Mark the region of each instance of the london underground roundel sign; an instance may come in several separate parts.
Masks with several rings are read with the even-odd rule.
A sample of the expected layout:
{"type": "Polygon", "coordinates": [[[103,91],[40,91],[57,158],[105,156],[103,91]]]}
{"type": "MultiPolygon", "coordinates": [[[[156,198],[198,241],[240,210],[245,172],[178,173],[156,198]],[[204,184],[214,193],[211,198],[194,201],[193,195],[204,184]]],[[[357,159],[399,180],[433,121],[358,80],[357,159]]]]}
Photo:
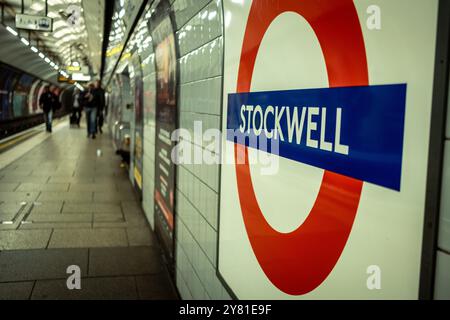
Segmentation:
{"type": "Polygon", "coordinates": [[[225,42],[224,104],[225,112],[223,128],[227,130],[224,152],[226,159],[235,158],[232,166],[222,165],[220,198],[218,270],[223,279],[239,298],[316,298],[416,298],[419,285],[422,235],[425,201],[432,99],[438,2],[427,3],[404,1],[405,5],[375,0],[370,6],[383,6],[383,29],[375,30],[369,29],[368,4],[361,0],[246,0],[239,2],[224,0],[225,42]],[[253,165],[253,159],[267,154],[280,163],[281,172],[270,176],[258,172],[265,164],[253,165]],[[368,290],[367,272],[375,264],[390,282],[383,282],[383,291],[368,290]],[[424,16],[430,24],[417,26],[413,21],[418,14],[424,16]],[[261,142],[276,143],[274,149],[261,142]],[[407,2],[408,12],[404,11],[407,2]]]}
{"type": "MultiPolygon", "coordinates": [[[[253,250],[260,265],[267,276],[274,285],[287,294],[296,295],[306,294],[319,286],[332,271],[343,251],[352,228],[359,204],[363,182],[349,177],[326,171],[315,203],[306,221],[296,230],[287,234],[276,231],[267,222],[259,206],[253,186],[248,158],[248,150],[245,150],[246,159],[244,164],[236,164],[237,181],[241,208],[246,228],[253,250]],[[338,195],[335,190],[341,190],[338,195]]],[[[325,58],[330,87],[366,86],[369,82],[364,42],[358,17],[352,1],[318,1],[314,0],[300,1],[295,0],[265,1],[265,6],[258,6],[259,0],[255,0],[252,5],[244,38],[239,70],[237,92],[242,93],[250,92],[253,71],[258,51],[253,49],[259,47],[267,30],[276,17],[285,12],[295,12],[304,17],[314,30],[320,43],[325,58]],[[334,13],[327,19],[317,19],[317,12],[324,7],[334,13]]],[[[242,150],[245,146],[236,143],[236,157],[242,150]]]]}

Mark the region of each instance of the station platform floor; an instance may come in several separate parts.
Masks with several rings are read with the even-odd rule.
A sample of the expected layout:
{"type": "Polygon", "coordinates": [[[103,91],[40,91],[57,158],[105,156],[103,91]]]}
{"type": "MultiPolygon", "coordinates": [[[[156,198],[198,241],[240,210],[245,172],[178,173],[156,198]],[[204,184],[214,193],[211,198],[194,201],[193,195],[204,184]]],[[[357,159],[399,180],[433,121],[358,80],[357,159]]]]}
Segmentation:
{"type": "MultiPolygon", "coordinates": [[[[65,121],[59,124],[52,135],[43,133],[36,137],[33,145],[22,144],[14,148],[27,148],[18,158],[0,170],[0,299],[83,299],[130,299],[155,300],[177,299],[176,291],[164,266],[159,245],[147,222],[137,197],[129,181],[126,170],[120,166],[120,157],[115,155],[109,135],[99,135],[97,140],[87,139],[85,129],[72,129],[65,121]],[[81,290],[68,290],[67,279],[72,275],[67,273],[67,267],[75,265],[81,269],[81,290]],[[99,158],[98,149],[102,154],[99,158]]],[[[0,164],[5,161],[6,154],[1,154],[0,164]]]]}

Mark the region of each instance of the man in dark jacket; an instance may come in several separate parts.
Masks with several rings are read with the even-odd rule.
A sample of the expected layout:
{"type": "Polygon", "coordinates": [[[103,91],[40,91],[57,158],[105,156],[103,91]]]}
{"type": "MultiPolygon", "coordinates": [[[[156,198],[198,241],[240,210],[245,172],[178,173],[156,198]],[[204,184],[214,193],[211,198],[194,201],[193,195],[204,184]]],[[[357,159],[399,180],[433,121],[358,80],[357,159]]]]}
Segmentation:
{"type": "Polygon", "coordinates": [[[105,91],[101,88],[101,84],[100,81],[96,81],[95,85],[94,94],[95,103],[97,107],[97,128],[100,133],[103,133],[102,129],[104,124],[105,108],[105,91]]]}
{"type": "Polygon", "coordinates": [[[97,113],[98,97],[96,93],[94,84],[90,84],[87,92],[85,96],[86,102],[86,106],[84,109],[86,114],[88,138],[92,137],[92,139],[96,139],[97,127],[97,113]]]}
{"type": "Polygon", "coordinates": [[[45,86],[44,91],[41,95],[39,99],[39,103],[40,107],[44,112],[44,115],[46,124],[46,128],[47,132],[51,133],[52,132],[52,128],[53,114],[54,110],[53,109],[55,105],[56,97],[50,90],[50,86],[45,86]]]}

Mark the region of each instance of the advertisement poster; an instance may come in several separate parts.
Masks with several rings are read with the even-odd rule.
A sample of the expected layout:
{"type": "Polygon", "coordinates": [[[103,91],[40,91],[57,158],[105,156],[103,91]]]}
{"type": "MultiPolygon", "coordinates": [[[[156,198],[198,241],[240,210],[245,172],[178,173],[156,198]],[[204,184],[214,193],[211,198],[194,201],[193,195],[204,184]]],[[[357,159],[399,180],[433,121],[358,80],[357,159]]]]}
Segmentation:
{"type": "Polygon", "coordinates": [[[141,192],[142,188],[143,180],[142,182],[143,164],[143,123],[144,119],[143,108],[143,75],[141,66],[141,62],[140,58],[138,54],[134,54],[132,59],[132,63],[134,72],[134,76],[132,80],[132,86],[134,91],[135,103],[135,134],[134,157],[134,178],[137,186],[141,192]]]}
{"type": "Polygon", "coordinates": [[[227,134],[223,141],[225,163],[222,167],[219,231],[218,273],[233,295],[240,299],[417,299],[419,295],[434,77],[438,7],[438,1],[402,0],[390,1],[336,0],[246,0],[240,1],[224,0],[224,15],[233,21],[225,26],[223,129],[227,134]],[[414,17],[421,17],[426,23],[418,25],[414,17]]]}
{"type": "Polygon", "coordinates": [[[171,158],[172,151],[174,144],[171,140],[171,134],[177,127],[177,63],[174,32],[171,19],[169,14],[167,2],[163,1],[155,10],[161,10],[161,14],[154,14],[155,20],[151,20],[153,44],[154,42],[156,74],[156,125],[155,176],[155,224],[156,230],[162,241],[167,256],[171,261],[173,258],[174,214],[175,179],[176,175],[175,166],[171,158]]]}
{"type": "Polygon", "coordinates": [[[41,113],[43,111],[39,108],[38,103],[39,98],[43,91],[45,86],[47,83],[30,75],[24,73],[16,69],[5,64],[0,63],[0,121],[5,120],[10,120],[19,117],[29,116],[41,113]]]}

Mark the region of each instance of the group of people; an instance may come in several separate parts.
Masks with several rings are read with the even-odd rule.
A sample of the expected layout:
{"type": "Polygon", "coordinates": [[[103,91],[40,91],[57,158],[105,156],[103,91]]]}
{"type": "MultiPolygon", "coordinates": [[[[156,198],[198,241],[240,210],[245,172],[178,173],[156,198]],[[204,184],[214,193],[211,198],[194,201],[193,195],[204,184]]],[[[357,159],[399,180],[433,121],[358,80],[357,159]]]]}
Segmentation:
{"type": "MultiPolygon", "coordinates": [[[[82,111],[86,113],[88,138],[96,139],[96,135],[99,133],[103,133],[102,128],[104,124],[105,102],[105,91],[101,88],[100,81],[96,81],[95,83],[90,84],[86,90],[82,91],[76,89],[73,96],[73,106],[71,119],[71,123],[80,126],[80,122],[82,117],[82,111]]],[[[52,127],[53,115],[56,110],[60,108],[61,103],[58,96],[54,92],[51,86],[46,86],[39,99],[39,103],[40,107],[44,112],[47,132],[52,133],[52,127]]]]}
{"type": "Polygon", "coordinates": [[[90,84],[87,90],[81,91],[77,89],[75,90],[73,98],[73,104],[72,117],[74,124],[77,124],[79,128],[83,110],[86,114],[88,138],[96,139],[97,133],[103,133],[102,128],[104,123],[105,103],[105,91],[101,88],[100,81],[96,81],[94,84],[90,84]]]}

